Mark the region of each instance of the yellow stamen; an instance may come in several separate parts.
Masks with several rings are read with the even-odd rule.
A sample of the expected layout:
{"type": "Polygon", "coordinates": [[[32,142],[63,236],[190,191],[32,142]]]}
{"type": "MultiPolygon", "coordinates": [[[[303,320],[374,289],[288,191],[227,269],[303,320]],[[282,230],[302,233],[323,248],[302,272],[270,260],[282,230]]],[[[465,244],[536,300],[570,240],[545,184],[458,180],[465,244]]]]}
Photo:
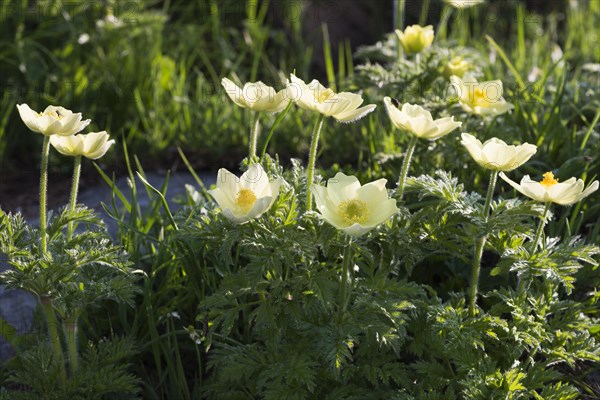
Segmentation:
{"type": "Polygon", "coordinates": [[[367,205],[364,201],[354,199],[341,202],[338,206],[338,213],[342,218],[349,226],[355,223],[364,224],[368,220],[369,216],[369,210],[367,205]]]}
{"type": "Polygon", "coordinates": [[[239,191],[236,198],[236,204],[241,211],[245,213],[249,212],[253,207],[257,199],[255,193],[250,189],[244,188],[239,191]]]}
{"type": "Polygon", "coordinates": [[[558,179],[555,179],[555,178],[552,172],[545,172],[547,173],[543,174],[543,180],[539,182],[539,183],[543,185],[547,188],[552,186],[558,183],[558,179]]]}
{"type": "Polygon", "coordinates": [[[484,90],[478,87],[479,88],[475,88],[474,92],[474,96],[473,103],[480,106],[483,105],[487,105],[488,103],[486,94],[484,90]]]}
{"type": "Polygon", "coordinates": [[[60,120],[62,117],[58,111],[46,111],[42,112],[39,112],[38,115],[40,116],[47,115],[52,117],[58,120],[60,120]]]}
{"type": "Polygon", "coordinates": [[[317,95],[317,100],[319,103],[323,103],[328,100],[334,96],[335,96],[335,92],[331,89],[329,88],[317,95]]]}

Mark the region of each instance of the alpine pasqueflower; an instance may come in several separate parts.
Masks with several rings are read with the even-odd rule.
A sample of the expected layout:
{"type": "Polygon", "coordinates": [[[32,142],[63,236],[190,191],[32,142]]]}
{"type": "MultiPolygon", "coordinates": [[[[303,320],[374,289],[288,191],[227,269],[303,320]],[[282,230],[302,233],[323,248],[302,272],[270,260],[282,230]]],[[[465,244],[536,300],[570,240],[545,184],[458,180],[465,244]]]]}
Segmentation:
{"type": "Polygon", "coordinates": [[[51,145],[60,153],[67,156],[83,156],[90,159],[95,160],[105,155],[108,150],[115,142],[115,140],[108,140],[109,136],[105,130],[100,132],[93,132],[86,134],[81,134],[69,136],[51,136],[50,141],[51,145]]]}
{"type": "Polygon", "coordinates": [[[527,174],[522,178],[520,184],[518,184],[510,179],[501,171],[500,177],[511,186],[524,195],[534,200],[545,203],[555,203],[561,205],[571,205],[578,202],[597,190],[599,186],[599,182],[597,180],[593,182],[584,190],[585,185],[583,180],[573,177],[563,182],[559,182],[554,176],[552,172],[545,172],[541,181],[534,181],[527,174]]]}
{"type": "Polygon", "coordinates": [[[288,98],[297,103],[300,108],[320,113],[327,117],[330,116],[341,122],[349,123],[358,120],[374,110],[377,106],[372,104],[358,108],[364,101],[361,95],[348,92],[335,93],[332,89],[326,88],[315,80],[308,84],[291,73],[291,82],[287,85],[288,94],[288,98]]]}
{"type": "Polygon", "coordinates": [[[34,111],[26,104],[19,104],[17,107],[21,118],[28,128],[33,131],[48,136],[54,135],[65,136],[70,136],[84,129],[92,121],[88,119],[83,121],[81,113],[76,113],[59,106],[48,106],[43,112],[39,113],[34,111]]]}
{"type": "Polygon", "coordinates": [[[434,39],[434,33],[433,26],[430,25],[423,27],[419,25],[413,25],[405,28],[404,31],[397,29],[395,31],[404,50],[408,54],[418,53],[426,48],[430,47],[434,39]]]}
{"type": "Polygon", "coordinates": [[[274,88],[267,85],[260,81],[252,83],[247,83],[241,88],[227,78],[223,78],[221,82],[227,94],[234,103],[238,106],[260,112],[271,112],[275,113],[280,112],[288,105],[289,101],[286,95],[286,88],[276,92],[274,88]]]}
{"type": "Polygon", "coordinates": [[[217,177],[216,188],[208,191],[208,192],[216,201],[221,209],[224,216],[231,221],[238,224],[242,224],[252,219],[260,216],[270,208],[274,202],[279,192],[283,180],[280,176],[271,183],[266,173],[260,164],[253,164],[249,168],[240,178],[223,168],[219,169],[217,177]]]}
{"type": "Polygon", "coordinates": [[[462,139],[461,144],[466,147],[471,156],[478,164],[484,168],[497,171],[509,171],[517,168],[529,160],[537,152],[537,146],[527,143],[519,145],[509,145],[497,138],[493,138],[488,140],[483,144],[471,134],[466,133],[462,133],[462,139]]]}
{"type": "Polygon", "coordinates": [[[482,116],[494,116],[503,114],[515,107],[512,104],[507,102],[502,96],[503,92],[503,85],[500,80],[488,81],[479,83],[472,75],[466,75],[464,80],[457,76],[451,76],[450,80],[458,98],[459,103],[466,112],[482,116]]]}
{"type": "Polygon", "coordinates": [[[434,120],[430,112],[419,106],[406,103],[400,108],[394,104],[390,97],[384,97],[384,102],[386,110],[391,121],[394,126],[411,134],[420,138],[431,140],[435,140],[448,134],[462,125],[462,122],[454,121],[454,117],[441,118],[434,120]]]}
{"type": "Polygon", "coordinates": [[[348,176],[338,171],[334,178],[328,179],[327,187],[313,184],[312,189],[316,205],[323,219],[338,229],[351,236],[356,237],[363,235],[388,219],[398,211],[395,200],[389,198],[385,185],[388,180],[382,179],[361,186],[356,176],[348,176]]]}

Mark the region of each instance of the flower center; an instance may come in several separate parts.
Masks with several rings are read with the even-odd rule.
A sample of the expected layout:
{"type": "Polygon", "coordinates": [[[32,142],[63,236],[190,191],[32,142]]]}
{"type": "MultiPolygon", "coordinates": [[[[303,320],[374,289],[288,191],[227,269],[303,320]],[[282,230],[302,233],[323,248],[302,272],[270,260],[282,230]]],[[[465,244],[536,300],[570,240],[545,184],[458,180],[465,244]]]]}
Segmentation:
{"type": "Polygon", "coordinates": [[[353,199],[341,202],[338,206],[338,213],[347,224],[351,225],[355,223],[364,224],[368,220],[369,216],[369,210],[367,205],[364,201],[353,199]]]}
{"type": "Polygon", "coordinates": [[[317,98],[316,98],[319,103],[323,103],[328,100],[334,96],[335,96],[335,92],[331,89],[329,88],[317,95],[317,98]]]}
{"type": "Polygon", "coordinates": [[[241,211],[245,213],[249,212],[253,207],[257,199],[255,193],[250,189],[244,188],[239,191],[236,198],[236,204],[241,211]]]}
{"type": "Polygon", "coordinates": [[[484,90],[480,88],[476,88],[474,91],[474,100],[473,102],[475,105],[482,106],[488,105],[489,103],[486,98],[486,94],[484,90]]]}
{"type": "Polygon", "coordinates": [[[63,117],[59,112],[58,110],[50,110],[46,111],[38,113],[39,116],[47,115],[56,119],[59,120],[63,117]]]}
{"type": "Polygon", "coordinates": [[[546,172],[543,176],[543,181],[542,179],[539,183],[548,188],[558,183],[558,181],[554,176],[552,172],[546,172]]]}

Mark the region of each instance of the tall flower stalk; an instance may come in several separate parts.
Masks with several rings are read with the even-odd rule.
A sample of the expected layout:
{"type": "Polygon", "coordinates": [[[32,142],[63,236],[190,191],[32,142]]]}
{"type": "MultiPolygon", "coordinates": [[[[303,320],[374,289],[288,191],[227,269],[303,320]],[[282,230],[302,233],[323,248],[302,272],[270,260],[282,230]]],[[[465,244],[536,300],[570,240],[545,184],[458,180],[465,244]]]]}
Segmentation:
{"type": "MultiPolygon", "coordinates": [[[[482,257],[484,248],[487,240],[487,235],[482,235],[477,242],[471,271],[471,277],[469,303],[469,315],[473,318],[476,314],[476,301],[478,290],[478,284],[482,257]]],[[[498,171],[493,170],[490,176],[490,180],[487,193],[483,211],[483,215],[484,223],[487,222],[498,175],[498,171]]]]}
{"type": "Polygon", "coordinates": [[[322,127],[323,126],[324,116],[323,114],[319,114],[316,121],[311,137],[311,142],[309,154],[307,174],[307,187],[306,210],[312,210],[312,197],[311,186],[313,182],[314,178],[314,174],[317,152],[318,144],[322,127]]]}
{"type": "Polygon", "coordinates": [[[260,112],[254,112],[252,127],[249,142],[249,161],[252,162],[257,159],[256,152],[257,147],[257,143],[260,127],[260,112]]]}
{"type": "Polygon", "coordinates": [[[51,297],[47,296],[40,296],[40,302],[46,318],[50,340],[52,342],[54,357],[59,368],[62,381],[66,381],[66,373],[64,365],[64,356],[58,332],[58,325],[51,297]]]}
{"type": "Polygon", "coordinates": [[[400,200],[402,199],[405,185],[406,178],[407,176],[411,161],[418,139],[416,136],[413,136],[410,141],[405,155],[400,176],[398,183],[397,195],[400,200]]]}
{"type": "MultiPolygon", "coordinates": [[[[69,206],[69,210],[71,214],[73,213],[77,202],[77,199],[79,184],[81,168],[81,156],[76,156],[74,159],[74,166],[69,206]]],[[[68,225],[67,232],[67,241],[71,241],[75,225],[74,221],[70,221],[68,225]]]]}
{"type": "Polygon", "coordinates": [[[47,194],[48,172],[48,165],[50,142],[50,136],[44,136],[41,156],[40,177],[40,184],[39,203],[40,207],[39,211],[40,225],[40,235],[41,239],[40,248],[40,254],[43,258],[47,252],[47,237],[46,233],[47,225],[47,194]]]}

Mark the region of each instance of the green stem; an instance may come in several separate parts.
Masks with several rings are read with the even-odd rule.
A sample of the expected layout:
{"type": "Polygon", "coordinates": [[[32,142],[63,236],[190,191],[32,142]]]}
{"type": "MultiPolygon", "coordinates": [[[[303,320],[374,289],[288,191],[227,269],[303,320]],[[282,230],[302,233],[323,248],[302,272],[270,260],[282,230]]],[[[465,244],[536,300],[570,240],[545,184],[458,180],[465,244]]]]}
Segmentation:
{"type": "Polygon", "coordinates": [[[547,214],[549,209],[550,209],[551,202],[547,202],[546,201],[544,210],[540,219],[539,225],[538,225],[533,243],[532,248],[532,253],[536,251],[539,242],[542,234],[545,223],[546,215],[547,214]]]}
{"type": "MultiPolygon", "coordinates": [[[[469,313],[470,317],[475,317],[476,313],[476,301],[478,290],[478,283],[480,272],[481,260],[487,238],[485,234],[478,240],[475,251],[471,274],[469,313]]],[[[485,203],[483,213],[484,222],[487,222],[497,179],[498,171],[493,171],[492,170],[485,203]]]]}
{"type": "MultiPolygon", "coordinates": [[[[73,213],[77,202],[77,197],[80,177],[81,165],[81,156],[76,156],[74,162],[74,168],[72,180],[72,185],[70,197],[70,202],[69,209],[71,215],[73,213]]],[[[68,225],[67,232],[67,241],[71,240],[75,226],[74,221],[70,221],[68,225]]]]}
{"type": "Polygon", "coordinates": [[[259,120],[260,113],[257,111],[254,116],[253,121],[252,129],[249,141],[249,160],[252,164],[257,157],[256,156],[257,141],[260,127],[259,120]]]}
{"type": "Polygon", "coordinates": [[[77,320],[73,321],[65,321],[65,330],[67,342],[67,346],[71,368],[71,372],[74,373],[78,370],[78,364],[77,337],[78,328],[77,325],[77,320]]]}
{"type": "Polygon", "coordinates": [[[48,171],[48,164],[50,141],[50,137],[45,135],[42,150],[41,159],[40,188],[40,192],[39,196],[40,200],[40,227],[41,245],[40,250],[42,258],[47,252],[47,239],[46,235],[47,223],[47,193],[48,171]]]}
{"type": "Polygon", "coordinates": [[[319,114],[314,127],[312,135],[309,156],[309,160],[307,170],[307,191],[306,210],[308,211],[312,210],[312,201],[311,186],[313,182],[318,143],[324,119],[324,114],[319,114]]]}
{"type": "Polygon", "coordinates": [[[403,195],[404,188],[407,175],[410,165],[413,153],[416,146],[418,140],[418,136],[413,136],[408,146],[407,152],[406,152],[402,167],[401,174],[398,184],[397,195],[398,199],[401,200],[403,195]]]}
{"type": "Polygon", "coordinates": [[[52,299],[47,296],[40,296],[40,300],[47,322],[49,335],[53,346],[54,356],[60,369],[63,382],[66,381],[66,374],[64,364],[64,358],[57,327],[58,325],[53,306],[52,299]]]}
{"type": "MultiPolygon", "coordinates": [[[[395,29],[403,30],[404,22],[405,0],[396,0],[396,5],[395,24],[395,29]]],[[[401,43],[399,37],[396,38],[397,44],[397,55],[399,59],[403,52],[401,43]]]]}
{"type": "Polygon", "coordinates": [[[340,290],[340,296],[338,306],[338,322],[341,323],[343,319],[345,313],[349,302],[349,291],[347,291],[349,274],[350,276],[350,285],[352,285],[352,271],[350,267],[352,260],[353,256],[352,249],[352,237],[348,236],[347,243],[343,255],[342,272],[340,290]]]}

